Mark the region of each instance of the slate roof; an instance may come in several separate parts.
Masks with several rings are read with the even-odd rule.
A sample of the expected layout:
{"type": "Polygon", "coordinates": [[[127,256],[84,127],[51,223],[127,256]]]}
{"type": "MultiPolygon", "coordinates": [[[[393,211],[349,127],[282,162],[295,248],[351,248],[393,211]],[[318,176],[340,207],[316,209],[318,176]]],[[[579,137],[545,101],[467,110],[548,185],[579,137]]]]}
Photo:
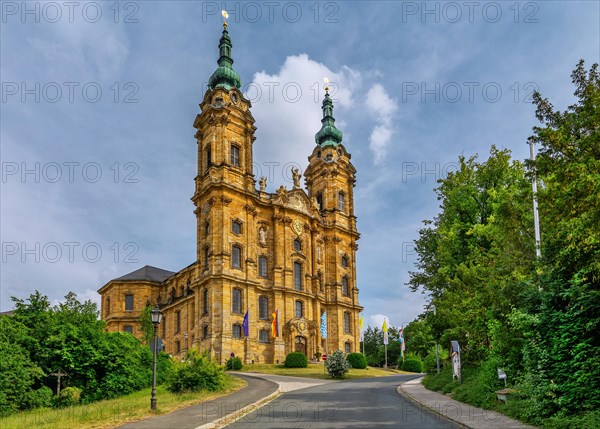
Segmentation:
{"type": "Polygon", "coordinates": [[[166,279],[176,273],[151,266],[147,265],[146,266],[125,275],[115,279],[113,281],[135,280],[142,280],[156,282],[162,282],[166,279]]]}

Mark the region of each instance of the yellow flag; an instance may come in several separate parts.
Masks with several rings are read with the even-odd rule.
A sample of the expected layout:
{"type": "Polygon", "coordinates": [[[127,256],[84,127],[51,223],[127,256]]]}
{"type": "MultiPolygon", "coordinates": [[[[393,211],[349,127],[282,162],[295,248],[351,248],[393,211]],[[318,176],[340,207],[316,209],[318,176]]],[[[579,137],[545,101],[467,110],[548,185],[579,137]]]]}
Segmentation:
{"type": "Polygon", "coordinates": [[[364,321],[363,318],[362,314],[359,318],[359,327],[362,331],[363,327],[364,321]]]}
{"type": "Polygon", "coordinates": [[[382,327],[382,331],[385,333],[387,333],[388,332],[387,321],[384,319],[382,327]]]}

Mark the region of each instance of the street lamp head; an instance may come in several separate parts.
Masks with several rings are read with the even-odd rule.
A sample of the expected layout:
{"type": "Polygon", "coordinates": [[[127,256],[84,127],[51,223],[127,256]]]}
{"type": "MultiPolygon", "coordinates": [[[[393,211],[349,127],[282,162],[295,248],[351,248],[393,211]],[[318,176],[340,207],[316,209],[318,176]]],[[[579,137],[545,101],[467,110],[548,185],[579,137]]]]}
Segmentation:
{"type": "Polygon", "coordinates": [[[159,308],[157,307],[155,307],[151,312],[151,317],[152,323],[156,325],[160,323],[162,319],[162,314],[159,308]]]}

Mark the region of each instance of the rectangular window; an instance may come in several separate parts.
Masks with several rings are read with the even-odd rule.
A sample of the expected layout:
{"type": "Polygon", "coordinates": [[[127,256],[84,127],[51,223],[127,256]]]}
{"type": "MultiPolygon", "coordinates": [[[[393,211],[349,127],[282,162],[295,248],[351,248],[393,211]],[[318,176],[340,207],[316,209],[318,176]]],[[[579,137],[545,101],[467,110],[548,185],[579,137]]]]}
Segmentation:
{"type": "Polygon", "coordinates": [[[179,341],[176,341],[176,353],[180,353],[181,349],[181,346],[179,341]]]}
{"type": "Polygon", "coordinates": [[[267,320],[269,319],[268,308],[268,298],[266,297],[259,297],[259,319],[263,320],[267,320]]]}
{"type": "Polygon", "coordinates": [[[235,246],[232,246],[232,256],[231,263],[233,268],[241,268],[241,248],[238,246],[233,245],[235,246]]]}
{"type": "Polygon", "coordinates": [[[294,262],[294,286],[295,290],[301,291],[303,289],[302,286],[302,264],[298,262],[294,262]]]}
{"type": "Polygon", "coordinates": [[[242,334],[242,329],[241,325],[237,324],[234,324],[232,327],[232,337],[235,338],[240,338],[242,337],[241,332],[242,334]]]}
{"type": "Polygon", "coordinates": [[[191,327],[194,328],[195,326],[195,321],[196,317],[195,310],[195,302],[192,302],[191,307],[191,327]]]}
{"type": "Polygon", "coordinates": [[[181,322],[181,315],[180,311],[177,311],[176,314],[176,328],[175,332],[180,332],[181,322]]]}
{"type": "Polygon", "coordinates": [[[204,339],[208,338],[208,326],[206,325],[204,325],[202,329],[202,338],[204,339]]]}
{"type": "Polygon", "coordinates": [[[240,165],[240,157],[239,148],[236,146],[232,145],[231,148],[230,159],[232,167],[233,166],[239,167],[240,165]]]}
{"type": "Polygon", "coordinates": [[[267,277],[268,273],[268,262],[266,257],[260,255],[259,260],[259,276],[263,277],[267,277]]]}
{"type": "Polygon", "coordinates": [[[162,338],[164,339],[166,336],[166,322],[167,320],[165,315],[163,313],[162,323],[161,321],[162,327],[162,338]]]}
{"type": "Polygon", "coordinates": [[[348,342],[346,342],[345,345],[345,353],[351,353],[351,344],[348,342]]]}
{"type": "Polygon", "coordinates": [[[128,295],[125,295],[125,310],[128,311],[132,311],[134,308],[134,295],[130,294],[126,294],[128,295]]]}
{"type": "Polygon", "coordinates": [[[263,329],[259,331],[259,342],[262,343],[269,343],[269,331],[265,329],[263,329]]]}
{"type": "Polygon", "coordinates": [[[203,293],[203,314],[207,314],[208,312],[208,305],[209,307],[208,300],[208,291],[206,288],[203,293]]]}
{"type": "Polygon", "coordinates": [[[338,209],[341,211],[345,211],[345,197],[344,193],[340,192],[338,194],[338,209]]]}
{"type": "Polygon", "coordinates": [[[344,332],[347,333],[351,333],[351,322],[350,313],[346,312],[344,314],[344,332]]]}
{"type": "Polygon", "coordinates": [[[296,313],[296,318],[302,318],[303,316],[303,302],[301,301],[296,301],[295,307],[296,313]]]}
{"type": "Polygon", "coordinates": [[[232,232],[237,235],[240,235],[242,231],[242,226],[240,222],[238,221],[232,221],[232,232]]]}
{"type": "Polygon", "coordinates": [[[129,325],[125,325],[123,329],[123,331],[129,333],[133,334],[133,326],[129,325]]]}
{"type": "Polygon", "coordinates": [[[234,313],[241,314],[242,312],[242,291],[239,289],[233,289],[232,292],[232,312],[234,313]]]}
{"type": "Polygon", "coordinates": [[[347,277],[343,277],[342,280],[342,295],[345,296],[349,296],[349,285],[347,277]]]}

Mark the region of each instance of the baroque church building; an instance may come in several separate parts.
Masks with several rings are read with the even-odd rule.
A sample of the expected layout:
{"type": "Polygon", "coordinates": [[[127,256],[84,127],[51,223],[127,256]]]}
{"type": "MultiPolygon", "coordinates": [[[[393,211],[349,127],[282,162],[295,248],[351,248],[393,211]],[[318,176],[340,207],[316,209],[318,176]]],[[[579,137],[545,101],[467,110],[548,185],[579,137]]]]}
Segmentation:
{"type": "Polygon", "coordinates": [[[140,314],[146,305],[158,306],[164,316],[157,332],[167,353],[180,357],[190,348],[206,351],[221,364],[233,353],[247,363],[281,363],[291,351],[302,351],[309,358],[339,349],[346,352],[359,351],[358,317],[363,308],[359,305],[356,278],[357,231],[353,195],[356,171],[342,142],[342,134],[335,126],[332,101],[327,91],[322,104],[323,118],[305,172],[305,189],[300,185],[301,173],[293,168],[293,189],[279,187],[275,193],[266,192],[266,179],[262,177],[257,185],[253,172],[253,147],[256,129],[250,103],[242,93],[240,76],[232,67],[232,43],[225,23],[219,46],[218,67],[209,80],[208,87],[193,125],[196,129],[198,169],[192,201],[195,207],[197,244],[196,262],[177,272],[147,266],[110,281],[98,290],[101,297],[101,316],[110,331],[128,331],[141,338],[140,314]],[[326,329],[321,329],[322,319],[326,319],[326,329]]]}

